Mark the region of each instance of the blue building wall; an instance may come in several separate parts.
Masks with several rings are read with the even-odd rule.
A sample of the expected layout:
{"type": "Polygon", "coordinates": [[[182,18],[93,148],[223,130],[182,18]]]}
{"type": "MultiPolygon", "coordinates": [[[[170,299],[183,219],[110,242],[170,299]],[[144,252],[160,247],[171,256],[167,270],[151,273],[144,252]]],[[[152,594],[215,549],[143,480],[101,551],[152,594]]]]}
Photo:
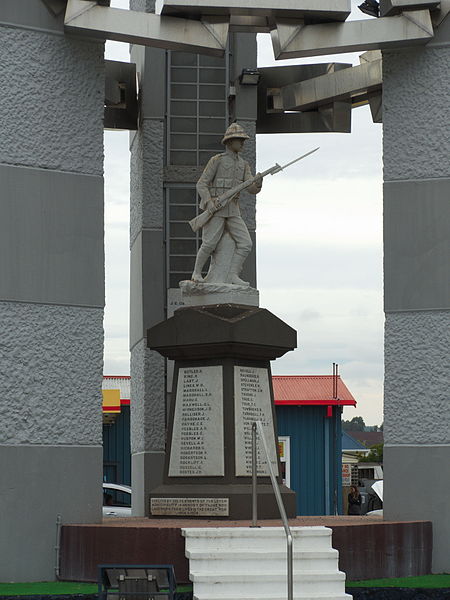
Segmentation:
{"type": "MultiPolygon", "coordinates": [[[[297,515],[319,515],[334,514],[336,505],[339,514],[342,514],[341,408],[333,406],[333,414],[331,418],[326,417],[327,406],[277,406],[276,411],[279,436],[290,436],[290,487],[297,492],[297,515]]],[[[122,406],[121,412],[116,418],[113,425],[103,425],[104,469],[104,481],[131,485],[130,418],[130,406],[122,406]]]]}
{"type": "Polygon", "coordinates": [[[113,424],[103,426],[103,449],[104,481],[110,483],[118,483],[131,485],[131,460],[130,437],[130,406],[122,406],[120,414],[118,414],[113,424]]]}
{"type": "Polygon", "coordinates": [[[341,407],[333,407],[333,417],[326,417],[327,406],[288,406],[278,405],[276,409],[279,436],[290,436],[290,486],[297,494],[297,515],[324,515],[337,513],[342,514],[342,470],[341,447],[341,407]]]}

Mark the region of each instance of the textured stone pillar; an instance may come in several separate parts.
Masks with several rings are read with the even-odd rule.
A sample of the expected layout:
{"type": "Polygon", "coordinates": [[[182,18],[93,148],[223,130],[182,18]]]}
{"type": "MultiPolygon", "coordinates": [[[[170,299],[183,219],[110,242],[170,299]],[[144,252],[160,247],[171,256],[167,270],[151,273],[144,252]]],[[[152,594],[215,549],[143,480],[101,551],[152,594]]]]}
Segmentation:
{"type": "Polygon", "coordinates": [[[56,517],[60,514],[63,523],[97,522],[101,519],[102,441],[101,398],[103,354],[104,259],[103,240],[103,45],[64,36],[62,15],[55,17],[41,1],[3,0],[0,11],[0,46],[5,49],[0,66],[0,121],[1,125],[0,168],[1,195],[0,210],[0,368],[2,387],[2,415],[0,421],[0,469],[2,485],[0,491],[0,581],[54,580],[55,576],[56,517]]]}
{"type": "MultiPolygon", "coordinates": [[[[172,366],[164,358],[146,347],[145,332],[152,326],[170,316],[169,296],[179,302],[178,285],[170,275],[170,208],[168,199],[175,189],[191,193],[195,203],[195,185],[206,162],[206,145],[198,149],[198,162],[172,163],[169,146],[172,141],[170,119],[172,107],[169,97],[172,91],[167,78],[168,67],[171,63],[171,54],[163,50],[132,46],[132,61],[136,63],[140,86],[140,114],[139,131],[130,135],[131,161],[131,285],[130,320],[131,375],[131,437],[132,461],[133,515],[147,515],[149,491],[162,483],[165,456],[167,417],[170,398],[172,366]]],[[[224,88],[223,116],[212,110],[212,115],[217,118],[223,117],[223,132],[228,116],[241,122],[253,138],[246,148],[245,157],[254,167],[255,153],[254,126],[256,115],[256,90],[247,88],[239,89],[232,108],[226,104],[225,91],[232,85],[243,66],[252,67],[256,62],[256,35],[238,34],[232,43],[229,62],[225,61],[227,84],[224,88]]],[[[254,239],[255,226],[255,199],[248,194],[242,194],[242,211],[254,239]]],[[[256,272],[255,249],[247,260],[242,276],[255,286],[256,272]]],[[[130,0],[130,7],[134,10],[151,12],[154,8],[153,0],[130,0]]],[[[200,109],[198,114],[186,113],[186,118],[198,118],[196,131],[187,130],[202,138],[200,121],[210,116],[200,109]]],[[[211,67],[201,60],[207,71],[211,67]]],[[[217,140],[221,152],[219,134],[217,140]]],[[[176,141],[172,148],[176,153],[176,141]]],[[[208,97],[203,95],[202,102],[208,97]]]]}
{"type": "MultiPolygon", "coordinates": [[[[146,348],[145,332],[146,328],[164,319],[166,298],[163,168],[164,158],[166,75],[166,51],[157,49],[132,46],[132,61],[136,62],[140,83],[140,114],[139,131],[130,134],[131,166],[131,204],[130,237],[131,250],[130,295],[131,399],[131,431],[133,515],[144,515],[146,511],[145,501],[151,488],[156,486],[162,479],[165,451],[166,403],[165,380],[166,374],[164,358],[146,348]]],[[[151,12],[154,2],[132,1],[130,5],[131,9],[151,12]]]]}
{"type": "Polygon", "coordinates": [[[383,53],[384,188],[385,252],[385,428],[385,519],[425,519],[433,521],[433,572],[447,572],[450,568],[450,414],[449,410],[450,284],[449,270],[450,180],[450,102],[449,98],[450,22],[448,17],[438,30],[434,41],[424,48],[383,53]]]}

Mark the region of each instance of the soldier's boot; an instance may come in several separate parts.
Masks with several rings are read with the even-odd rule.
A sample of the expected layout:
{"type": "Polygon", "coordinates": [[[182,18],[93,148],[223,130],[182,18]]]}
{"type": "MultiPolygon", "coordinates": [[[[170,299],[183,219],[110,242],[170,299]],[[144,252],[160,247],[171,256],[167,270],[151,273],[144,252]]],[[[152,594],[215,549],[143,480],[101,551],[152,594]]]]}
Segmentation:
{"type": "Polygon", "coordinates": [[[203,282],[204,280],[202,276],[202,271],[205,264],[210,255],[209,253],[202,248],[200,248],[197,254],[193,274],[192,272],[191,280],[198,282],[203,282]]]}
{"type": "Polygon", "coordinates": [[[249,286],[249,282],[242,281],[239,276],[241,272],[244,262],[248,254],[242,254],[239,252],[235,251],[230,265],[229,276],[230,283],[237,285],[245,286],[249,286]]]}

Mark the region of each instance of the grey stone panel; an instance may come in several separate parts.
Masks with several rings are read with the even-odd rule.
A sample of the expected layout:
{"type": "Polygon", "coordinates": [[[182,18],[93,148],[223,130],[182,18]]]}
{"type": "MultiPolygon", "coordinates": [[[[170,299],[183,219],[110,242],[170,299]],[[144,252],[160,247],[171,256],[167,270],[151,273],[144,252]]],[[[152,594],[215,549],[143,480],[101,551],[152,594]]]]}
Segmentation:
{"type": "Polygon", "coordinates": [[[450,177],[450,163],[448,159],[450,150],[449,124],[450,120],[450,102],[448,92],[450,88],[450,71],[448,67],[450,59],[450,47],[424,48],[405,51],[383,51],[383,118],[384,180],[450,177]]]}
{"type": "Polygon", "coordinates": [[[144,119],[141,124],[141,129],[134,137],[131,149],[131,157],[130,184],[131,192],[130,225],[130,238],[132,244],[142,228],[162,228],[164,219],[163,171],[164,151],[164,121],[157,119],[144,119]]]}
{"type": "MultiPolygon", "coordinates": [[[[399,446],[384,445],[384,518],[388,520],[400,521],[417,520],[431,520],[433,524],[433,559],[432,568],[434,573],[448,573],[450,569],[450,480],[448,476],[450,461],[450,445],[426,446],[415,446],[411,445],[399,446]]],[[[418,417],[422,418],[419,412],[418,417]]]]}
{"type": "Polygon", "coordinates": [[[450,418],[448,393],[449,389],[448,381],[450,337],[450,311],[415,312],[391,313],[386,314],[385,331],[385,371],[384,394],[384,436],[386,444],[450,444],[450,418]]]}
{"type": "Polygon", "coordinates": [[[0,300],[100,307],[104,307],[104,252],[103,177],[20,167],[0,165],[0,179],[2,186],[2,200],[0,210],[0,300]]]}
{"type": "Polygon", "coordinates": [[[144,59],[142,62],[140,73],[141,80],[144,84],[141,88],[141,114],[144,119],[149,118],[157,118],[164,119],[166,114],[166,86],[161,84],[166,81],[166,68],[167,54],[166,50],[154,48],[144,48],[144,59]],[[155,82],[161,82],[156,86],[155,82]]]}
{"type": "Polygon", "coordinates": [[[55,557],[56,517],[61,514],[62,523],[101,523],[102,488],[102,446],[15,446],[1,445],[0,450],[0,471],[2,475],[1,504],[2,519],[0,542],[0,581],[51,581],[55,579],[55,557]]]}
{"type": "Polygon", "coordinates": [[[165,83],[166,77],[167,51],[162,49],[145,47],[136,45],[131,45],[131,62],[135,62],[137,72],[139,75],[140,88],[139,92],[140,102],[140,114],[142,119],[149,118],[155,118],[164,119],[166,114],[166,87],[165,83]],[[155,85],[156,81],[160,82],[160,85],[155,85]]]}
{"type": "Polygon", "coordinates": [[[0,62],[0,122],[2,126],[2,142],[0,146],[0,163],[29,166],[99,175],[103,175],[103,143],[104,77],[103,43],[85,42],[67,37],[3,26],[0,30],[0,47],[8,49],[7,58],[0,62]]]}
{"type": "Polygon", "coordinates": [[[441,178],[418,181],[405,181],[385,182],[384,187],[384,263],[385,283],[384,294],[386,311],[444,309],[450,308],[450,240],[449,236],[450,222],[450,179],[441,178]]]}
{"type": "Polygon", "coordinates": [[[130,255],[130,315],[129,338],[130,349],[143,338],[143,314],[144,310],[143,305],[143,269],[142,264],[143,260],[142,253],[142,231],[132,243],[130,255]]]}
{"type": "Polygon", "coordinates": [[[132,399],[131,412],[131,448],[132,454],[148,451],[165,452],[166,405],[165,390],[165,361],[163,357],[147,348],[147,343],[144,339],[131,349],[131,395],[132,399]]]}
{"type": "MultiPolygon", "coordinates": [[[[234,33],[232,37],[233,52],[232,54],[230,68],[230,79],[233,81],[239,77],[243,68],[252,69],[257,67],[257,49],[256,34],[252,33],[234,33]]],[[[254,114],[249,118],[256,119],[256,107],[253,106],[254,114]]],[[[246,86],[249,87],[257,87],[255,86],[246,86]]]]}
{"type": "Polygon", "coordinates": [[[166,292],[165,283],[165,247],[162,231],[152,230],[143,230],[136,239],[131,248],[130,275],[130,347],[141,341],[146,335],[147,329],[165,319],[164,304],[164,296],[166,292]]]}
{"type": "Polygon", "coordinates": [[[0,302],[1,343],[0,348],[0,372],[2,376],[2,398],[7,410],[3,411],[0,421],[0,444],[98,445],[102,440],[101,394],[103,361],[103,309],[98,309],[6,302],[0,302]]]}
{"type": "Polygon", "coordinates": [[[132,512],[133,516],[149,516],[149,497],[150,491],[162,484],[164,473],[165,453],[161,451],[155,451],[153,452],[142,452],[132,455],[132,487],[133,491],[132,498],[132,512]]]}
{"type": "Polygon", "coordinates": [[[57,17],[47,8],[42,0],[35,0],[31,2],[28,0],[2,0],[1,4],[0,19],[0,25],[11,25],[19,27],[36,29],[58,33],[64,35],[64,9],[57,17]]]}
{"type": "Polygon", "coordinates": [[[244,68],[256,68],[256,34],[246,33],[234,33],[232,71],[229,77],[236,87],[236,95],[232,118],[239,121],[248,120],[256,120],[257,116],[257,86],[240,86],[238,78],[244,68]]]}

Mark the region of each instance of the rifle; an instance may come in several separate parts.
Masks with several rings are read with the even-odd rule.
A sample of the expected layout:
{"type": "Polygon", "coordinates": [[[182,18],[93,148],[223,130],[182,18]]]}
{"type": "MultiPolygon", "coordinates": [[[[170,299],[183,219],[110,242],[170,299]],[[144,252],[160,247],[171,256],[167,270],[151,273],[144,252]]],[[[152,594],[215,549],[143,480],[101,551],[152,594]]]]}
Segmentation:
{"type": "Polygon", "coordinates": [[[238,194],[243,190],[249,187],[257,181],[257,180],[262,179],[268,175],[273,175],[283,170],[318,150],[318,147],[282,166],[276,163],[273,167],[248,179],[220,195],[217,199],[215,207],[209,209],[194,217],[189,223],[193,231],[196,232],[206,224],[212,217],[215,213],[223,208],[238,194]]]}

